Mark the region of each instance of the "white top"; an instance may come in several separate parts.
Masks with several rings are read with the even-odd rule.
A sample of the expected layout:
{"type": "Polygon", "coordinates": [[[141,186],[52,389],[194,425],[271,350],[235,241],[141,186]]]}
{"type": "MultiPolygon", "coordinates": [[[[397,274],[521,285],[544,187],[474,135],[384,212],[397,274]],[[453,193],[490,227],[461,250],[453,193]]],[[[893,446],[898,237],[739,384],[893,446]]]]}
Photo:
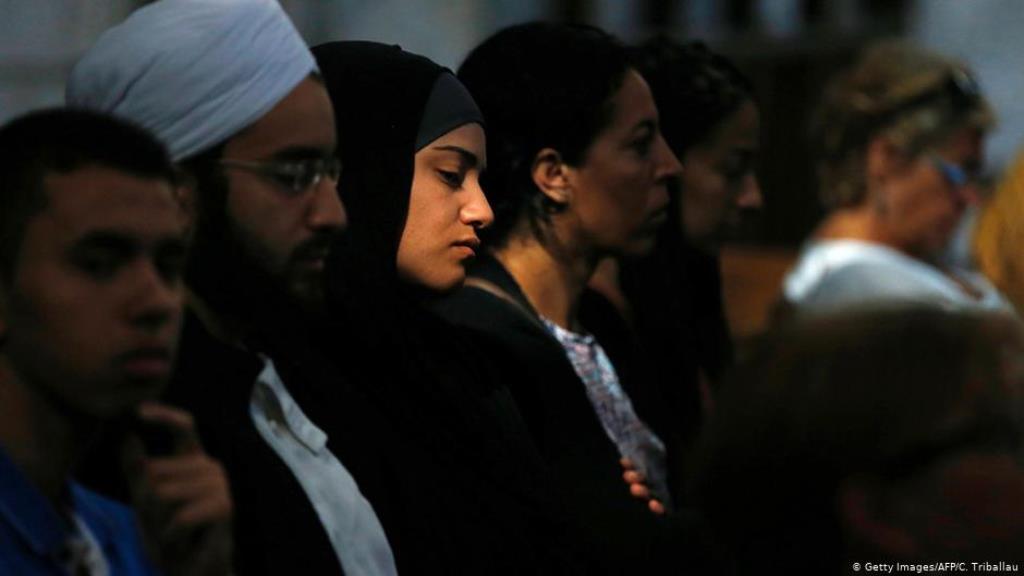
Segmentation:
{"type": "Polygon", "coordinates": [[[842,239],[812,242],[805,246],[798,260],[783,282],[783,293],[786,300],[804,311],[832,311],[851,306],[873,304],[933,304],[949,310],[971,309],[1013,312],[1012,307],[999,291],[980,274],[964,270],[945,272],[927,263],[880,244],[856,240],[842,239]],[[954,274],[961,282],[970,286],[977,294],[970,294],[947,274],[954,274]]]}
{"type": "Polygon", "coordinates": [[[270,360],[264,357],[264,370],[257,376],[250,402],[250,413],[253,423],[261,436],[290,469],[311,502],[327,534],[345,573],[350,576],[392,576],[397,574],[393,555],[380,522],[370,504],[361,493],[354,479],[327,447],[328,436],[308,419],[288,392],[270,360]]]}
{"type": "Polygon", "coordinates": [[[88,576],[108,576],[110,572],[109,566],[100,545],[84,521],[76,514],[72,513],[71,518],[74,530],[72,538],[66,543],[68,557],[65,564],[69,574],[80,574],[83,569],[88,576]]]}

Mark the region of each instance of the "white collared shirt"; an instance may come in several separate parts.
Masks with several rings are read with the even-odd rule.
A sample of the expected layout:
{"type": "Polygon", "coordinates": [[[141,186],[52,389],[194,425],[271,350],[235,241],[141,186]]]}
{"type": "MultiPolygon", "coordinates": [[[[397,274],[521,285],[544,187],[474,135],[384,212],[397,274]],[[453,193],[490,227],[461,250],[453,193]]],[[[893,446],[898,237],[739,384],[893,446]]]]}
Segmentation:
{"type": "Polygon", "coordinates": [[[370,504],[361,493],[353,477],[327,447],[328,436],[308,419],[288,392],[276,371],[272,361],[264,357],[264,368],[257,377],[251,397],[250,412],[253,423],[260,435],[289,468],[309,498],[347,576],[392,576],[397,574],[393,555],[380,522],[370,504]]]}

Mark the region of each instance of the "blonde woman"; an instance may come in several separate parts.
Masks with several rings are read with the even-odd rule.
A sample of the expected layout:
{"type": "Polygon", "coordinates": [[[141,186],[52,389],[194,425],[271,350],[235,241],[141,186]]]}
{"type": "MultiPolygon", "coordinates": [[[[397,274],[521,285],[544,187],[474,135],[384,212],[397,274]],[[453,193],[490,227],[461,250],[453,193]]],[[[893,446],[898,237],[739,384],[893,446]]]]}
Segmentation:
{"type": "Polygon", "coordinates": [[[980,275],[942,266],[939,259],[964,211],[977,197],[976,176],[981,169],[984,137],[993,123],[993,114],[969,70],[959,63],[905,43],[882,43],[869,48],[858,62],[829,85],[818,119],[820,196],[830,212],[808,242],[784,284],[784,299],[797,309],[819,311],[877,302],[926,302],[949,308],[970,307],[1008,309],[1007,301],[980,275]]]}

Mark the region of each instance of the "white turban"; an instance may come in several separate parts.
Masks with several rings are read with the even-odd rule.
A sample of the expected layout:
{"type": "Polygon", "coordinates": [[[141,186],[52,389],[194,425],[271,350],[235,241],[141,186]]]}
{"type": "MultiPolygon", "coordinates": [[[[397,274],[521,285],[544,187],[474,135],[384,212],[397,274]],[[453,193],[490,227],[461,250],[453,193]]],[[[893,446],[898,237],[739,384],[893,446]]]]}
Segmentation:
{"type": "Polygon", "coordinates": [[[66,104],[113,114],[149,129],[168,147],[175,161],[187,158],[229,138],[265,115],[317,67],[311,52],[276,0],[161,0],[137,10],[125,22],[107,31],[73,68],[66,89],[66,104]]]}

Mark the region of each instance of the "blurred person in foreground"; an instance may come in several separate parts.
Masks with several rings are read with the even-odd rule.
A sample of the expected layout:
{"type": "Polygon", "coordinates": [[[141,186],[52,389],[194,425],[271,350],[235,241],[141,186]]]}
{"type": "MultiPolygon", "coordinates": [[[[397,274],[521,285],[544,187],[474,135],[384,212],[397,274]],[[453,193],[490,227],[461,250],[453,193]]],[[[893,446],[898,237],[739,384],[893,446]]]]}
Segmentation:
{"type": "Polygon", "coordinates": [[[858,62],[838,76],[827,89],[817,120],[820,195],[830,212],[805,245],[796,264],[784,281],[784,298],[788,307],[812,311],[829,310],[866,302],[926,302],[949,308],[1009,309],[1007,302],[989,282],[978,274],[941,265],[943,253],[966,206],[977,200],[976,180],[982,166],[984,138],[993,121],[992,112],[970,71],[956,62],[906,43],[886,42],[868,48],[858,62]]]}
{"type": "Polygon", "coordinates": [[[1016,318],[993,312],[952,312],[931,307],[858,309],[834,315],[815,316],[785,327],[769,338],[724,391],[706,434],[696,494],[722,573],[755,574],[780,571],[802,574],[849,574],[853,563],[905,563],[959,562],[1020,563],[1024,546],[1024,462],[1021,458],[1024,386],[1024,333],[1016,318]]]}
{"type": "Polygon", "coordinates": [[[202,453],[187,413],[154,403],[171,374],[182,316],[186,217],[178,198],[175,173],[164,147],[140,129],[92,112],[52,109],[25,115],[0,128],[0,574],[151,574],[156,563],[171,574],[227,574],[227,556],[199,558],[199,544],[228,512],[202,491],[224,479],[219,466],[202,453]],[[101,432],[123,420],[143,421],[176,441],[171,454],[146,455],[135,437],[126,467],[145,539],[140,538],[140,525],[129,508],[86,489],[69,476],[101,432]]]}

